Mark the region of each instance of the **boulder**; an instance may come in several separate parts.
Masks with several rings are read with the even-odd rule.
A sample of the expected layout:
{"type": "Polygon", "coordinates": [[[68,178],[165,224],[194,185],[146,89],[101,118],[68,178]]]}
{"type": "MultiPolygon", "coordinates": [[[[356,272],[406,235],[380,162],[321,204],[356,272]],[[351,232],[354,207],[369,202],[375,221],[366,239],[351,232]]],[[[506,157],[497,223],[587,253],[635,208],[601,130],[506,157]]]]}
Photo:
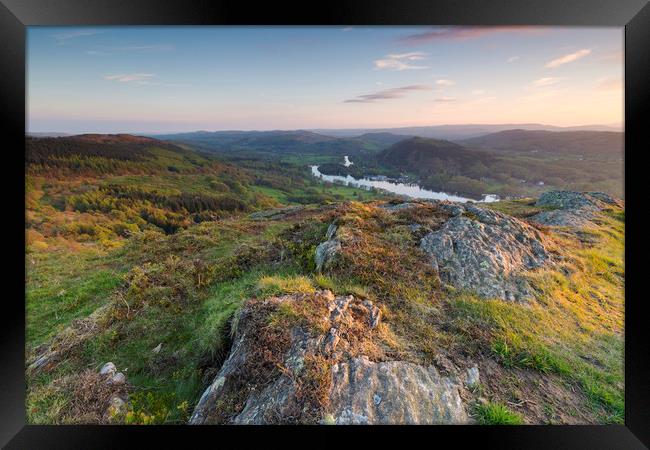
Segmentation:
{"type": "Polygon", "coordinates": [[[592,220],[598,212],[613,206],[622,207],[622,203],[607,194],[599,192],[550,191],[541,195],[536,204],[536,206],[553,209],[540,212],[531,218],[532,221],[548,226],[559,226],[575,228],[581,228],[590,225],[592,220]]]}
{"type": "MultiPolygon", "coordinates": [[[[470,290],[485,298],[498,298],[508,301],[525,301],[532,298],[532,290],[527,282],[521,275],[524,271],[540,267],[551,259],[544,245],[545,239],[537,229],[518,219],[470,204],[455,204],[453,209],[462,212],[449,218],[441,228],[424,236],[420,243],[420,247],[430,258],[431,263],[438,273],[442,282],[459,289],[470,290]]],[[[453,206],[446,206],[448,210],[453,206]]]]}
{"type": "Polygon", "coordinates": [[[112,362],[106,362],[101,368],[99,372],[100,375],[109,375],[111,376],[116,373],[116,367],[114,363],[112,362]]]}
{"type": "Polygon", "coordinates": [[[403,202],[405,203],[393,204],[388,203],[386,204],[380,205],[381,208],[385,210],[390,212],[394,212],[415,207],[419,206],[418,205],[417,203],[409,202],[403,202]]]}
{"type": "Polygon", "coordinates": [[[373,362],[366,356],[351,355],[350,331],[365,337],[380,324],[381,316],[380,309],[370,301],[348,296],[332,296],[330,291],[320,291],[312,298],[299,294],[276,297],[260,301],[267,305],[280,305],[286,302],[324,301],[322,325],[312,328],[297,325],[291,329],[289,346],[282,358],[281,371],[260,385],[251,386],[246,384],[252,369],[258,377],[257,369],[250,359],[255,346],[254,337],[257,331],[252,320],[253,308],[250,303],[242,309],[230,354],[212,382],[202,395],[190,419],[189,424],[229,423],[233,424],[308,423],[346,424],[351,423],[404,424],[465,423],[468,419],[458,391],[459,387],[452,378],[441,377],[433,366],[424,366],[402,361],[373,362]],[[323,374],[328,380],[305,378],[308,359],[319,361],[319,366],[327,371],[323,374]],[[321,389],[328,399],[327,406],[314,408],[304,397],[321,389]],[[215,419],[227,398],[239,399],[238,406],[225,418],[215,419]]]}
{"type": "Polygon", "coordinates": [[[126,383],[126,379],[125,375],[121,372],[118,372],[110,377],[109,382],[111,384],[122,384],[126,383]]]}
{"type": "Polygon", "coordinates": [[[466,374],[466,380],[465,385],[471,389],[478,387],[480,383],[480,376],[478,367],[476,365],[467,369],[466,374]]]}
{"type": "Polygon", "coordinates": [[[337,227],[334,223],[330,224],[326,233],[326,240],[317,246],[314,258],[317,271],[322,271],[331,268],[335,262],[341,250],[341,244],[339,240],[335,238],[337,227]]]}
{"type": "Polygon", "coordinates": [[[457,384],[450,378],[440,376],[434,366],[427,367],[404,361],[372,362],[367,357],[359,357],[333,366],[333,375],[332,390],[330,396],[331,413],[336,424],[461,424],[468,423],[468,417],[460,397],[457,384]]]}

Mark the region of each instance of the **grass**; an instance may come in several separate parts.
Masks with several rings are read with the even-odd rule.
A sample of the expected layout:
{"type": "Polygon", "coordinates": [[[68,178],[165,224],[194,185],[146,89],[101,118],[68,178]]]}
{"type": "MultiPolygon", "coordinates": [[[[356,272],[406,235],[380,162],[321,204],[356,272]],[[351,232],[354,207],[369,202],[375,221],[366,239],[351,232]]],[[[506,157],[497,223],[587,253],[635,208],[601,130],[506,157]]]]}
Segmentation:
{"type": "Polygon", "coordinates": [[[257,295],[262,298],[284,294],[307,293],[314,293],[315,289],[310,278],[299,275],[297,276],[264,276],[258,281],[257,288],[257,295]]]}
{"type": "Polygon", "coordinates": [[[74,253],[60,252],[33,252],[27,256],[26,313],[26,346],[31,348],[41,344],[76,319],[87,316],[106,301],[115,288],[119,286],[127,267],[117,265],[113,255],[105,256],[93,250],[74,253]]]}
{"type": "Polygon", "coordinates": [[[484,405],[482,404],[477,406],[475,410],[475,414],[477,418],[477,422],[482,425],[520,425],[524,424],[524,420],[521,415],[508,409],[507,407],[500,403],[488,403],[484,405]]]}
{"type": "Polygon", "coordinates": [[[524,367],[546,373],[554,373],[581,387],[595,413],[605,422],[621,423],[624,413],[623,334],[623,269],[622,224],[615,219],[604,219],[602,229],[593,232],[599,237],[594,246],[585,248],[567,239],[564,243],[573,259],[565,268],[569,275],[555,269],[545,269],[531,275],[531,281],[539,293],[540,302],[525,307],[496,300],[484,300],[462,292],[451,300],[455,324],[463,334],[475,337],[488,344],[491,352],[507,367],[524,367]]]}

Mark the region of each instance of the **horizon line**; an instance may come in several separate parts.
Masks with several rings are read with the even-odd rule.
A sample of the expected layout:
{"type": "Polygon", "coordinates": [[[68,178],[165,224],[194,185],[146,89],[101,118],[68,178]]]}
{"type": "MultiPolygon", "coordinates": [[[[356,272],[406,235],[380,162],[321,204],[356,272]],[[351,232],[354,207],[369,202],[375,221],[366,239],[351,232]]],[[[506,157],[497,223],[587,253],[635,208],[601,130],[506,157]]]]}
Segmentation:
{"type": "Polygon", "coordinates": [[[366,130],[381,130],[417,128],[451,127],[456,126],[511,126],[515,127],[520,126],[542,126],[558,128],[576,128],[603,127],[614,128],[624,131],[625,123],[607,124],[556,125],[547,123],[531,122],[525,122],[523,123],[448,123],[433,125],[412,125],[400,126],[366,127],[324,128],[273,128],[263,129],[259,128],[247,129],[207,129],[199,128],[188,131],[182,131],[178,130],[174,131],[135,131],[127,132],[118,130],[109,132],[105,131],[101,132],[88,130],[86,131],[75,132],[56,130],[26,130],[24,135],[35,134],[63,134],[70,135],[93,134],[109,134],[154,135],[177,134],[204,132],[208,133],[225,132],[261,132],[284,131],[343,131],[366,130]]]}

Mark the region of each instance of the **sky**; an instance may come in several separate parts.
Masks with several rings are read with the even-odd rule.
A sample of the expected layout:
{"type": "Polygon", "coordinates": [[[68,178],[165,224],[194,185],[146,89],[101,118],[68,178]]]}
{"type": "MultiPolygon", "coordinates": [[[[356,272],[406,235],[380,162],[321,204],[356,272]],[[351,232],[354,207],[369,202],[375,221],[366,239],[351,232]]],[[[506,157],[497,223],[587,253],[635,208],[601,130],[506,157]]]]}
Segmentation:
{"type": "Polygon", "coordinates": [[[540,123],[559,126],[600,125],[623,125],[623,27],[349,27],[343,26],[321,27],[140,27],[119,27],[28,27],[27,41],[27,128],[29,132],[159,133],[201,130],[251,130],[335,128],[375,128],[453,124],[540,123]]]}

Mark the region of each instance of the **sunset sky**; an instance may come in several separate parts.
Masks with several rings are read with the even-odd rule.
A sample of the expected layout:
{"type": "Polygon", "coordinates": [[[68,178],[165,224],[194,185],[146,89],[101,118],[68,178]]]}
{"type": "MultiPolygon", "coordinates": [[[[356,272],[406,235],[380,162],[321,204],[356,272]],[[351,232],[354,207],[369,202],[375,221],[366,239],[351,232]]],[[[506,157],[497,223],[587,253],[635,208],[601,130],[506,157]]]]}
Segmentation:
{"type": "Polygon", "coordinates": [[[78,28],[30,27],[28,31],[28,131],[33,132],[170,132],[199,130],[254,129],[368,128],[454,124],[540,123],[563,126],[596,124],[621,125],[623,121],[623,28],[493,27],[338,27],[112,27],[78,28]]]}

